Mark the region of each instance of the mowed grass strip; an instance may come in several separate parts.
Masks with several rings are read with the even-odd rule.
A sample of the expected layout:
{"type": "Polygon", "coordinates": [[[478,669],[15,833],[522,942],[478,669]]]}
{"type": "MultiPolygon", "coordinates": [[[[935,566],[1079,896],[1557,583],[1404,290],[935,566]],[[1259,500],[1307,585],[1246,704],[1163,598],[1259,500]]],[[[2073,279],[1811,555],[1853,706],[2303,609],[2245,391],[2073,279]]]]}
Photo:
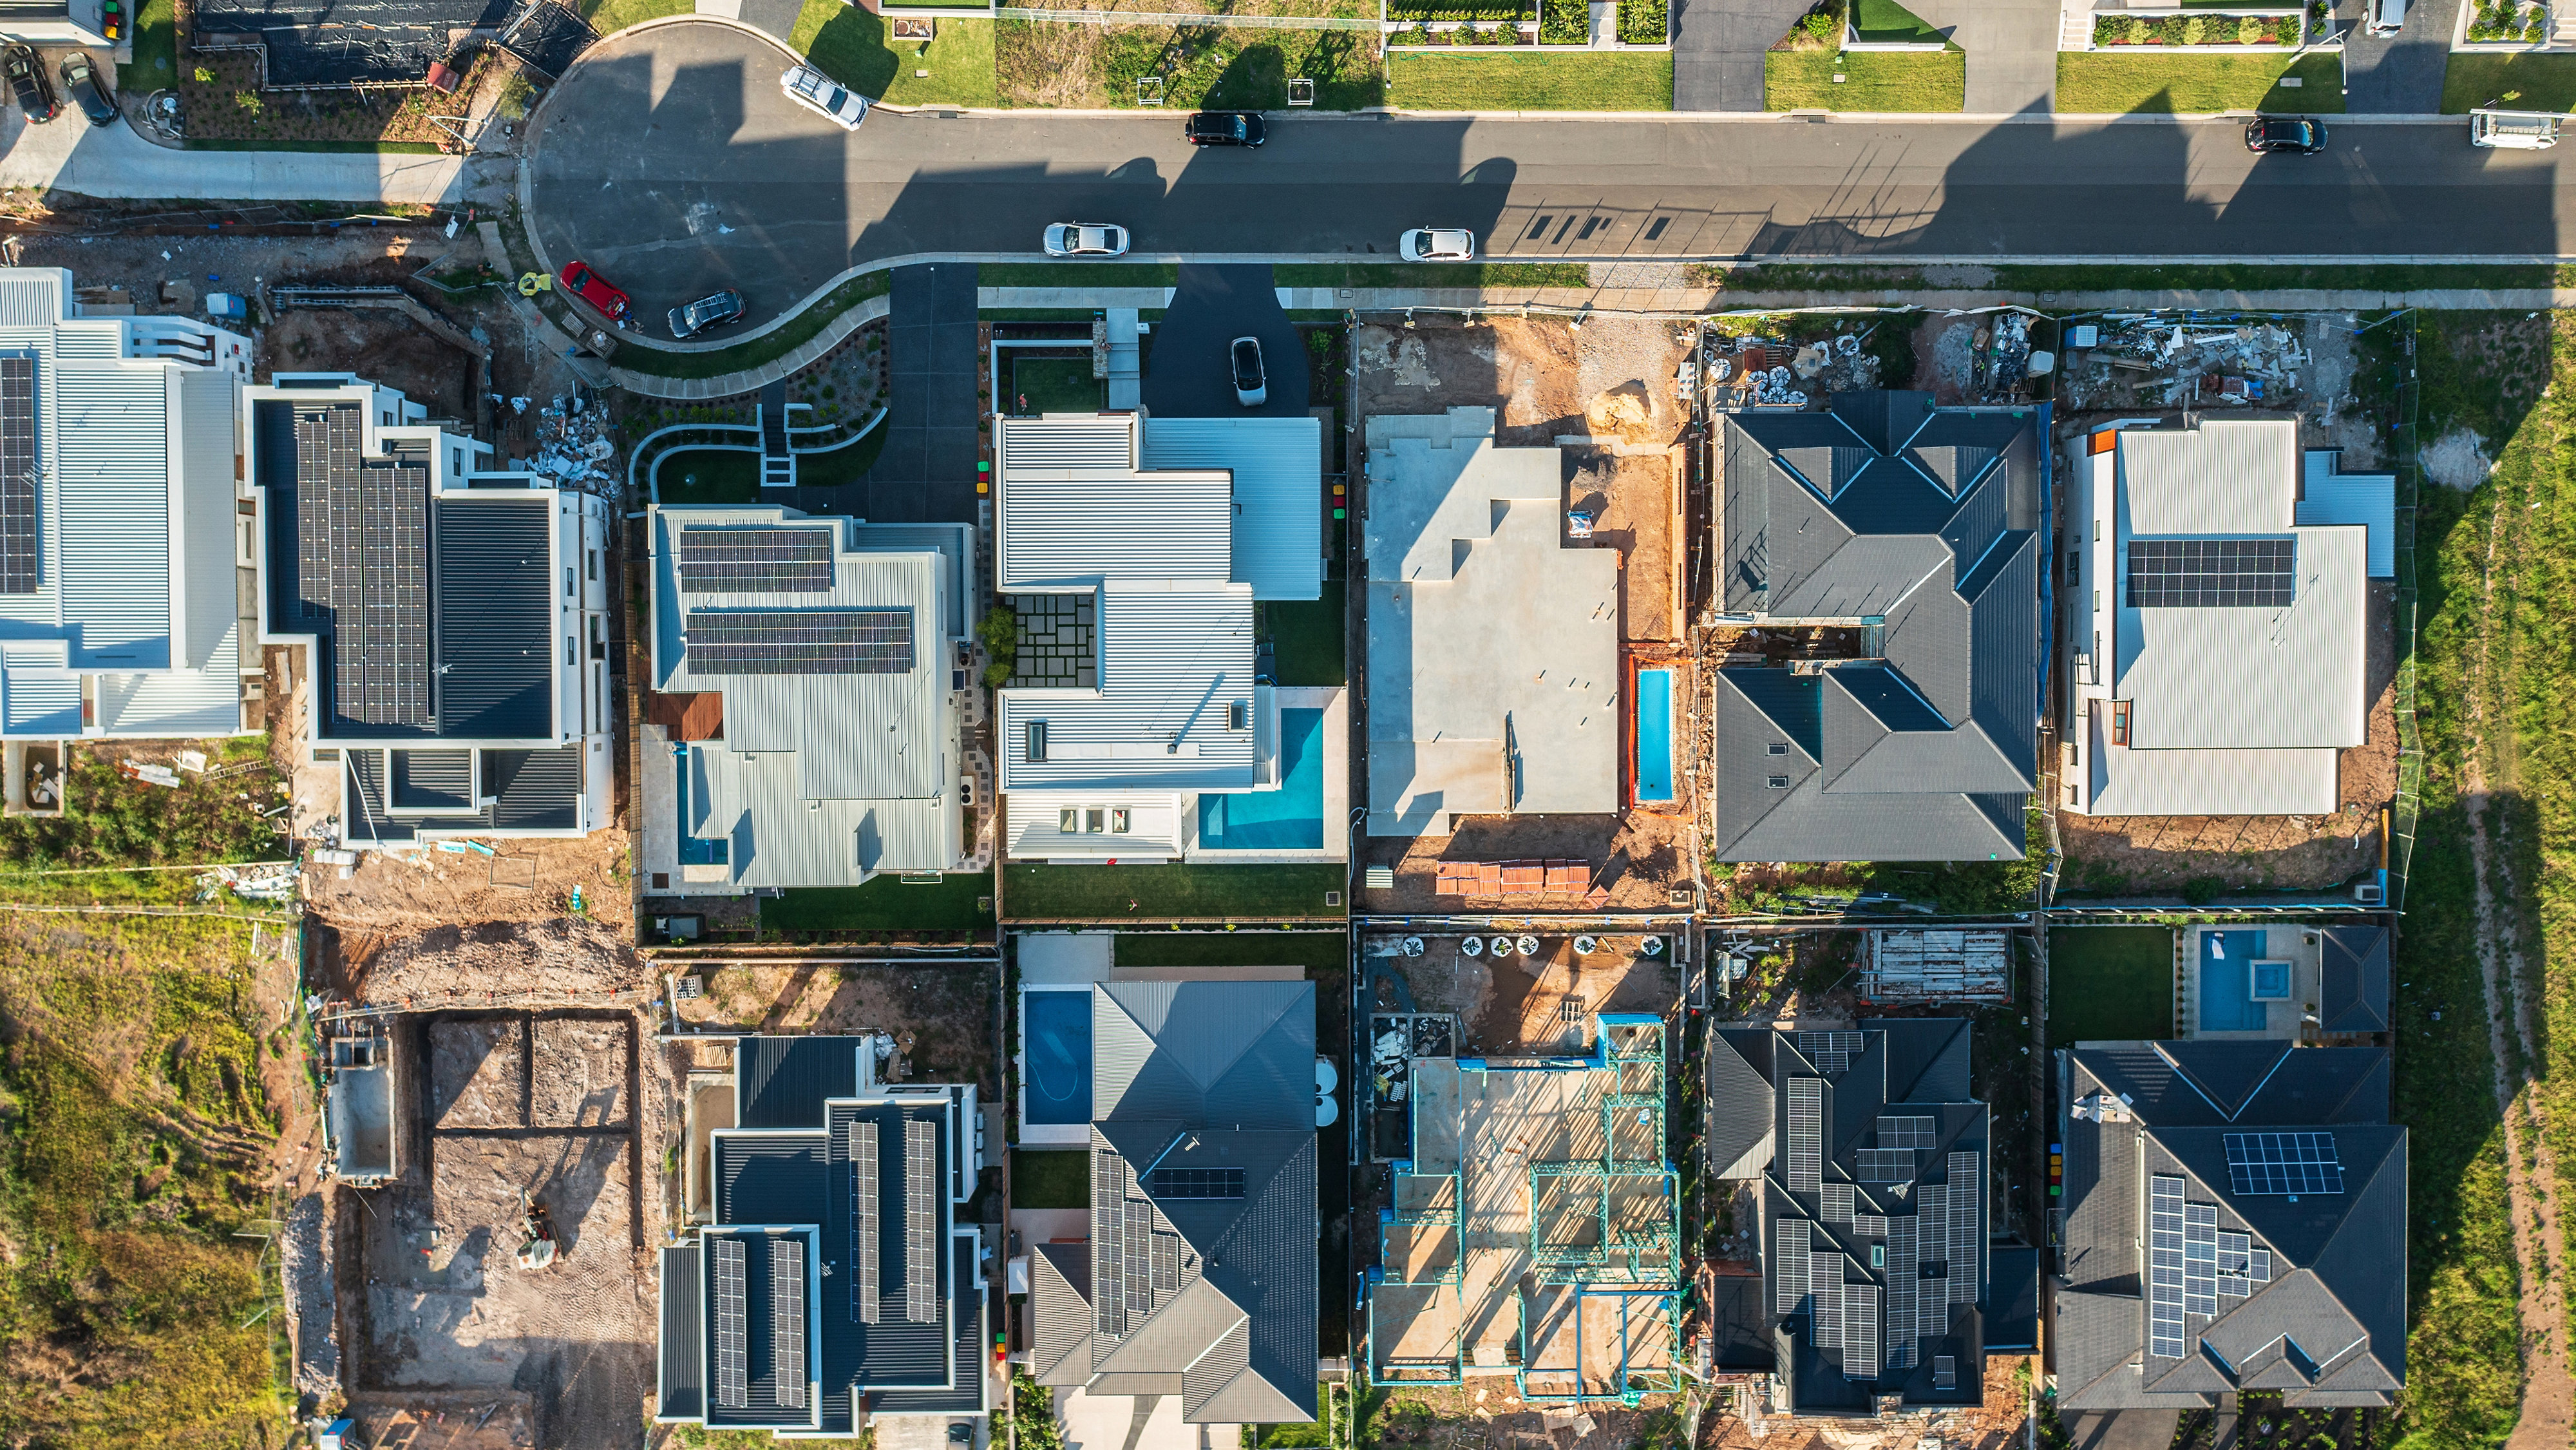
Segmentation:
{"type": "Polygon", "coordinates": [[[834,0],[807,0],[788,38],[789,45],[842,85],[870,98],[901,106],[945,105],[998,107],[993,20],[976,18],[940,18],[935,25],[936,38],[926,45],[915,41],[890,42],[886,20],[863,7],[834,0]]]}
{"type": "Polygon", "coordinates": [[[2276,113],[2339,113],[2344,111],[2341,59],[2335,54],[2282,55],[2226,54],[2212,56],[2065,52],[2059,55],[2055,110],[2059,115],[2156,114],[2198,114],[2253,110],[2276,113]],[[2297,86],[2283,86],[2283,80],[2298,80],[2297,86]]]}
{"type": "Polygon", "coordinates": [[[2085,1041],[2155,1040],[2171,1036],[2173,1020],[2174,929],[2160,926],[2056,927],[2050,929],[2048,1044],[2054,1049],[2085,1041]]]}
{"type": "Polygon", "coordinates": [[[1490,54],[1449,55],[1396,52],[1387,57],[1388,105],[1415,111],[1669,111],[1672,105],[1672,61],[1669,51],[1520,53],[1516,50],[1490,54]]]}
{"type": "Polygon", "coordinates": [[[1858,52],[1839,57],[1831,51],[1777,51],[1765,55],[1765,109],[1776,111],[1820,109],[1849,112],[1958,112],[1964,107],[1965,55],[1954,48],[1936,52],[1858,52]],[[1846,78],[1839,85],[1833,80],[1838,73],[1846,78]]]}
{"type": "Polygon", "coordinates": [[[1132,865],[1017,863],[1007,866],[1003,908],[1013,921],[1194,918],[1275,919],[1340,917],[1343,906],[1327,902],[1327,894],[1343,892],[1347,873],[1340,863],[1239,865],[1186,864],[1132,865]]]}
{"type": "Polygon", "coordinates": [[[2483,108],[2554,112],[2576,112],[2576,55],[2527,53],[2509,54],[2455,53],[2448,59],[2441,108],[2445,113],[2461,113],[2483,108]]]}

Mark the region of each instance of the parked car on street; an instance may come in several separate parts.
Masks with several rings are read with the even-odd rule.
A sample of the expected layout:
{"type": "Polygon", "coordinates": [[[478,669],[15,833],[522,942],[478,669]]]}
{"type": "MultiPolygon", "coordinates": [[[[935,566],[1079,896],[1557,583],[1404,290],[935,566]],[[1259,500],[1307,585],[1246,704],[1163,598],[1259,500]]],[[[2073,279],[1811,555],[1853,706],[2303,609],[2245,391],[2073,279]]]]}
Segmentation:
{"type": "Polygon", "coordinates": [[[1047,255],[1059,257],[1113,257],[1125,254],[1129,248],[1130,238],[1125,228],[1111,224],[1057,223],[1045,227],[1042,238],[1043,248],[1047,255]]]}
{"type": "Polygon", "coordinates": [[[567,264],[559,274],[558,281],[561,288],[576,295],[586,304],[611,320],[622,323],[631,309],[631,300],[626,293],[606,281],[581,261],[575,260],[567,264]]]}
{"type": "Polygon", "coordinates": [[[93,126],[106,126],[119,118],[119,109],[106,92],[104,84],[86,53],[76,51],[63,61],[59,72],[64,91],[81,108],[93,126]]]}
{"type": "Polygon", "coordinates": [[[1406,261],[1465,261],[1473,259],[1475,242],[1472,232],[1462,229],[1416,228],[1405,232],[1400,239],[1399,252],[1406,261]]]}
{"type": "Polygon", "coordinates": [[[1231,361],[1234,384],[1239,403],[1246,407],[1258,407],[1266,401],[1266,376],[1261,349],[1257,337],[1245,336],[1234,339],[1231,345],[1231,361]]]}
{"type": "Polygon", "coordinates": [[[674,338],[686,339],[708,330],[738,321],[746,314],[744,301],[739,291],[725,290],[672,309],[667,316],[674,338]]]}
{"type": "Polygon", "coordinates": [[[2393,36],[2401,32],[2408,9],[2408,0],[2368,0],[2366,32],[2375,37],[2393,36]]]}
{"type": "Polygon", "coordinates": [[[2508,113],[2478,111],[2472,113],[2470,138],[2473,146],[2484,148],[2541,150],[2555,147],[2562,117],[2538,113],[2508,113]]]}
{"type": "Polygon", "coordinates": [[[39,58],[32,48],[23,44],[10,44],[0,54],[0,75],[5,75],[13,96],[32,124],[51,121],[59,112],[59,105],[46,78],[39,58]]]}
{"type": "Polygon", "coordinates": [[[1185,122],[1185,138],[1195,146],[1222,146],[1259,147],[1267,139],[1264,118],[1257,112],[1204,111],[1191,114],[1185,122]]]}
{"type": "Polygon", "coordinates": [[[2270,117],[2256,120],[2246,125],[2245,138],[2249,151],[2256,153],[2285,152],[2312,155],[2324,151],[2327,141],[2327,131],[2323,123],[2309,118],[2270,117]]]}
{"type": "Polygon", "coordinates": [[[868,99],[851,92],[815,68],[801,65],[789,68],[781,77],[782,89],[791,100],[854,132],[863,123],[871,104],[868,99]]]}

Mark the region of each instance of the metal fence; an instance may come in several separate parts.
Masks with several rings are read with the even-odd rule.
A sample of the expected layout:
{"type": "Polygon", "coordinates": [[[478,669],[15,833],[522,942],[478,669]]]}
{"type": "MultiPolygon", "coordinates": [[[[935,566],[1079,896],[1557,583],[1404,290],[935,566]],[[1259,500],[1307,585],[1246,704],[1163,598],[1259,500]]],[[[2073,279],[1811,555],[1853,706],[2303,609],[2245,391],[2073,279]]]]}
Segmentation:
{"type": "Polygon", "coordinates": [[[2397,661],[2394,710],[2399,736],[2398,783],[2388,825],[2386,904],[2392,911],[2402,911],[2421,810],[2424,764],[2417,719],[2417,614],[2420,589],[2415,544],[2420,482],[2418,419],[2420,400],[2415,361],[2416,333],[2411,312],[2402,323],[2401,375],[2397,379],[2393,435],[2397,495],[2394,540],[2398,585],[2393,615],[2397,661]]]}
{"type": "Polygon", "coordinates": [[[1376,34],[1384,29],[1381,20],[1326,17],[1079,10],[997,6],[991,13],[997,17],[1074,24],[1188,28],[1213,27],[1297,30],[1352,31],[1376,34]]]}

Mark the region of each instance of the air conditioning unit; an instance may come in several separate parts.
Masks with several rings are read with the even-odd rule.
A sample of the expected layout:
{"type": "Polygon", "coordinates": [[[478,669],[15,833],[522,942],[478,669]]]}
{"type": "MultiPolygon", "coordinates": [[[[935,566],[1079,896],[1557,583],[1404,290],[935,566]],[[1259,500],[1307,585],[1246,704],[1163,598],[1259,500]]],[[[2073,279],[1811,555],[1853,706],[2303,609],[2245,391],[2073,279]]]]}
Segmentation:
{"type": "Polygon", "coordinates": [[[2356,903],[2367,906],[2380,906],[2385,904],[2385,896],[2384,887],[2377,883],[2360,883],[2353,887],[2353,898],[2356,903]]]}

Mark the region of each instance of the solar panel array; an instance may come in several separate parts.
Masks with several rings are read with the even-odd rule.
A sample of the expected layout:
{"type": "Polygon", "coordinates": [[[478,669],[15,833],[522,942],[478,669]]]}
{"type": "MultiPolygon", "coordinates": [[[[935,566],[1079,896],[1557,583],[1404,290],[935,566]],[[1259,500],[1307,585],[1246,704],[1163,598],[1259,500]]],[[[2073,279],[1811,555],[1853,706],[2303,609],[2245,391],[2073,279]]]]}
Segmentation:
{"type": "Polygon", "coordinates": [[[2217,1234],[2217,1289],[2222,1297],[2244,1298],[2251,1295],[2256,1285],[2268,1284],[2270,1276],[2270,1254],[2268,1250],[2253,1248],[2250,1233],[2222,1231],[2217,1234]]]}
{"type": "Polygon", "coordinates": [[[717,1237],[709,1240],[713,1253],[715,1288],[715,1350],[718,1405],[729,1408],[743,1408],[747,1403],[745,1279],[745,1245],[737,1238],[717,1237]]]}
{"type": "Polygon", "coordinates": [[[876,1122],[852,1122],[847,1133],[852,1168],[851,1191],[851,1246],[853,1314],[859,1323],[879,1323],[881,1278],[880,1144],[876,1122]]]}
{"type": "Polygon", "coordinates": [[[1128,1206],[1129,1165],[1115,1151],[1097,1151],[1094,1155],[1092,1182],[1095,1332],[1113,1342],[1124,1336],[1126,1325],[1124,1285],[1126,1264],[1124,1221],[1128,1206]]]}
{"type": "Polygon", "coordinates": [[[923,1119],[905,1120],[906,1277],[907,1320],[917,1323],[937,1323],[935,1192],[938,1178],[935,1124],[923,1119]]]}
{"type": "Polygon", "coordinates": [[[1911,1368],[1919,1314],[1918,1300],[1924,1285],[1919,1269],[1918,1219],[1910,1216],[1887,1220],[1887,1279],[1884,1310],[1886,1340],[1884,1362],[1889,1369],[1911,1368]]]}
{"type": "Polygon", "coordinates": [[[2149,1350],[2154,1356],[2179,1360],[2184,1352],[2184,1181],[2180,1176],[2154,1175],[2151,1179],[2149,1226],[2149,1301],[2150,1305],[2149,1350]]]}
{"type": "Polygon", "coordinates": [[[1936,1389],[1949,1389],[1956,1387],[1956,1359],[1952,1356],[1934,1356],[1933,1365],[1933,1384],[1936,1389]]]}
{"type": "Polygon", "coordinates": [[[1776,1250],[1774,1260],[1775,1312],[1782,1315],[1795,1313],[1808,1293],[1810,1228],[1805,1220],[1784,1216],[1775,1221],[1776,1250]]]}
{"type": "Polygon", "coordinates": [[[771,1367],[777,1403],[786,1408],[803,1409],[807,1402],[806,1321],[804,1243],[791,1237],[773,1236],[769,1239],[771,1279],[771,1367]]]}
{"type": "Polygon", "coordinates": [[[1810,1252],[1809,1259],[1809,1291],[1812,1301],[1811,1326],[1813,1343],[1820,1349],[1841,1348],[1846,1325],[1844,1314],[1845,1290],[1850,1287],[1844,1282],[1842,1258],[1838,1252],[1810,1252]]]}
{"type": "Polygon", "coordinates": [[[35,359],[24,356],[0,357],[0,595],[35,594],[40,586],[39,478],[36,445],[35,359]]]}
{"type": "Polygon", "coordinates": [[[1863,1052],[1863,1034],[1858,1031],[1803,1031],[1797,1034],[1799,1051],[1822,1072],[1837,1074],[1847,1071],[1852,1060],[1863,1052]]]}
{"type": "Polygon", "coordinates": [[[2285,607],[2293,602],[2295,539],[2202,539],[2132,540],[2129,546],[2128,603],[2131,607],[2285,607]]]}
{"type": "Polygon", "coordinates": [[[352,403],[297,408],[294,418],[299,554],[299,604],[308,621],[327,620],[332,638],[333,707],[341,719],[368,724],[426,728],[432,723],[428,562],[428,471],[418,463],[370,463],[364,456],[364,413],[352,403]]]}
{"type": "Polygon", "coordinates": [[[1821,1216],[1827,1223],[1839,1225],[1847,1230],[1851,1229],[1856,1202],[1856,1186],[1850,1183],[1828,1182],[1821,1185],[1820,1194],[1821,1216]]]}
{"type": "Polygon", "coordinates": [[[1877,1145],[1883,1149],[1934,1150],[1938,1148],[1937,1118],[1929,1116],[1900,1116],[1880,1115],[1876,1121],[1877,1145]]]}
{"type": "Polygon", "coordinates": [[[2213,1204],[2186,1202],[2184,1206],[2184,1307],[2187,1315],[2215,1318],[2217,1314],[2216,1254],[2217,1207],[2213,1204]]]}
{"type": "Polygon", "coordinates": [[[1912,1149],[1866,1148],[1856,1150],[1856,1162],[1859,1180],[1864,1183],[1885,1184],[1910,1182],[1916,1175],[1916,1155],[1912,1149]]]}
{"type": "Polygon", "coordinates": [[[1843,1362],[1847,1379],[1867,1381],[1878,1379],[1880,1359],[1880,1290],[1876,1284],[1853,1284],[1845,1287],[1841,1305],[1843,1362]]]}
{"type": "Polygon", "coordinates": [[[1947,1259],[1949,1266],[1950,1301],[1954,1304],[1974,1303],[1982,1283],[1982,1259],[1981,1192],[1983,1173],[1981,1156],[1974,1152],[1953,1152],[1947,1156],[1949,1223],[1947,1259]]]}
{"type": "Polygon", "coordinates": [[[747,592],[818,592],[832,589],[834,542],[831,529],[816,527],[760,527],[736,528],[690,527],[679,531],[679,571],[682,590],[694,593],[747,592]]]}
{"type": "Polygon", "coordinates": [[[2233,1193],[2261,1195],[2344,1192],[2343,1177],[2333,1135],[2320,1132],[2226,1134],[2224,1140],[2233,1193]]]}
{"type": "Polygon", "coordinates": [[[1821,1184],[1823,1121],[1822,1079],[1798,1077],[1789,1081],[1789,1132],[1788,1187],[1793,1193],[1816,1194],[1821,1184]]]}
{"type": "Polygon", "coordinates": [[[1244,1198],[1246,1189],[1246,1171],[1240,1168],[1155,1168],[1149,1177],[1151,1195],[1158,1199],[1191,1200],[1227,1200],[1244,1198]]]}
{"type": "Polygon", "coordinates": [[[744,610],[690,610],[683,634],[692,672],[722,675],[901,674],[914,668],[915,646],[912,613],[908,608],[780,611],[744,610]]]}

